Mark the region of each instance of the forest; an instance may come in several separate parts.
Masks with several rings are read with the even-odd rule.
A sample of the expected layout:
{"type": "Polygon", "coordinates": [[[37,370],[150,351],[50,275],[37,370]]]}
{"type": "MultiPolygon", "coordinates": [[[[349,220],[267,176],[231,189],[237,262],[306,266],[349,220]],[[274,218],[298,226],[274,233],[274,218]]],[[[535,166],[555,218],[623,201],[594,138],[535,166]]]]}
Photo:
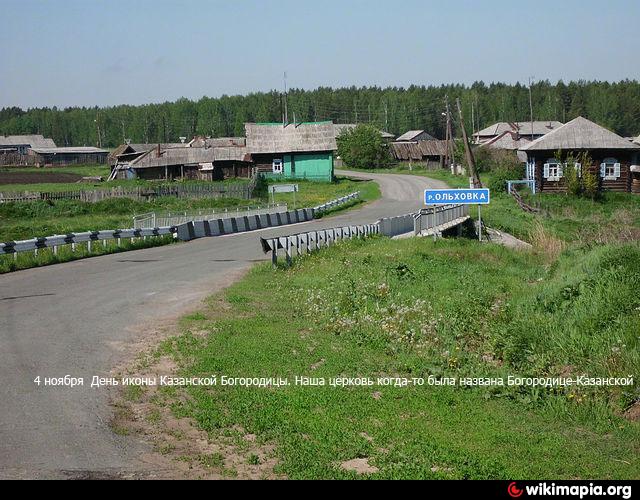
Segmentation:
{"type": "Polygon", "coordinates": [[[531,85],[476,82],[470,86],[455,84],[437,86],[379,87],[318,88],[313,90],[290,89],[285,96],[279,91],[253,93],[243,96],[203,97],[196,101],[182,98],[174,102],[155,104],[102,107],[36,108],[25,110],[18,107],[3,108],[0,112],[0,134],[41,134],[54,139],[58,146],[87,146],[114,147],[128,140],[134,143],[179,142],[179,138],[203,135],[216,137],[244,135],[243,123],[248,122],[279,122],[283,120],[285,103],[289,122],[332,120],[337,123],[368,123],[397,135],[412,129],[424,129],[436,137],[443,138],[445,125],[443,114],[447,101],[455,111],[455,100],[459,97],[468,131],[478,130],[498,121],[528,121],[530,117],[530,89],[534,119],[567,121],[581,115],[606,127],[623,136],[637,136],[640,132],[640,82],[632,79],[613,83],[596,81],[560,82],[539,81],[531,85]]]}

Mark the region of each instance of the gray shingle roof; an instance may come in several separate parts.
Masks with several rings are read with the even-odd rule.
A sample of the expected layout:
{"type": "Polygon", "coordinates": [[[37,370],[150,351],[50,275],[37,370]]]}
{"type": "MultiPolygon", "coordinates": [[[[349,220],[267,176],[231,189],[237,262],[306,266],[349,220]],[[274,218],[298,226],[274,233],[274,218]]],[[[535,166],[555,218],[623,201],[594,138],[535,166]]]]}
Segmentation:
{"type": "Polygon", "coordinates": [[[174,148],[160,149],[160,156],[158,156],[157,149],[151,150],[132,161],[130,165],[135,168],[148,168],[181,165],[187,165],[220,161],[251,161],[250,155],[246,147],[225,147],[203,148],[192,148],[180,147],[174,148]]]}
{"type": "Polygon", "coordinates": [[[510,132],[506,131],[498,136],[487,141],[481,144],[480,147],[488,147],[496,149],[515,150],[521,149],[531,143],[531,140],[525,135],[519,136],[514,132],[510,132]]]}
{"type": "MultiPolygon", "coordinates": [[[[532,122],[498,122],[474,134],[474,136],[485,137],[490,137],[497,136],[505,132],[518,132],[522,135],[532,134],[532,122]]],[[[544,135],[555,129],[559,128],[563,123],[556,121],[533,121],[533,135],[544,135]]]]}
{"type": "Polygon", "coordinates": [[[35,147],[42,148],[55,148],[56,144],[52,139],[43,137],[42,135],[15,135],[11,136],[0,136],[0,147],[7,146],[13,146],[28,145],[33,148],[35,147]]]}
{"type": "Polygon", "coordinates": [[[267,124],[245,123],[248,150],[252,153],[273,153],[312,152],[335,151],[337,147],[335,137],[334,124],[330,122],[321,122],[317,123],[290,124],[284,127],[280,124],[267,124]]]}
{"type": "Polygon", "coordinates": [[[440,140],[425,140],[427,141],[407,142],[398,142],[390,144],[390,151],[393,157],[398,160],[421,160],[426,156],[446,156],[446,141],[440,140]]]}
{"type": "Polygon", "coordinates": [[[435,138],[423,130],[411,130],[401,135],[401,136],[396,139],[396,142],[409,141],[413,141],[417,139],[415,138],[421,135],[421,134],[425,134],[425,137],[421,140],[435,140],[435,138]]]}
{"type": "Polygon", "coordinates": [[[532,142],[528,145],[522,148],[523,151],[561,151],[607,149],[640,150],[640,146],[636,145],[601,126],[582,117],[578,117],[566,124],[532,142]]]}

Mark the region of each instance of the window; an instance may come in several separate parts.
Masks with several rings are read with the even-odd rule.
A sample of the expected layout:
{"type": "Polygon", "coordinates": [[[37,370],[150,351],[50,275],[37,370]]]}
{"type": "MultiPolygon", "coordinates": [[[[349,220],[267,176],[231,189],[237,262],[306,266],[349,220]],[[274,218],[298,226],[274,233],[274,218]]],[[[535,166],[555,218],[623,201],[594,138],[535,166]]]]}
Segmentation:
{"type": "Polygon", "coordinates": [[[559,181],[562,176],[563,178],[563,166],[555,159],[550,159],[544,164],[543,173],[543,177],[547,180],[551,182],[555,182],[559,181]]]}
{"type": "Polygon", "coordinates": [[[577,173],[578,178],[579,177],[582,177],[582,167],[581,163],[576,162],[575,164],[574,162],[574,167],[577,173]]]}
{"type": "Polygon", "coordinates": [[[282,174],[283,170],[283,163],[282,159],[274,159],[272,165],[272,169],[274,174],[282,174]]]}
{"type": "Polygon", "coordinates": [[[620,163],[614,158],[606,158],[603,162],[600,167],[600,176],[605,180],[615,180],[619,178],[621,174],[620,169],[620,163]]]}

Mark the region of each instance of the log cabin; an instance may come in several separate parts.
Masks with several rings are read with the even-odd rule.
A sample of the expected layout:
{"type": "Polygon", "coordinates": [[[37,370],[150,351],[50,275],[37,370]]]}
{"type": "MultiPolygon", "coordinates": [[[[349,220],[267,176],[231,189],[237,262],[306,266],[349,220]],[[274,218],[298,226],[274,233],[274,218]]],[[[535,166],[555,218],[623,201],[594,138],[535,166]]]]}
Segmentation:
{"type": "Polygon", "coordinates": [[[565,172],[566,168],[576,168],[580,176],[586,168],[598,177],[600,190],[607,191],[631,192],[635,167],[640,163],[640,146],[583,117],[578,117],[524,146],[520,151],[526,154],[526,180],[531,180],[535,182],[537,192],[566,192],[565,172]],[[588,153],[591,159],[591,165],[568,165],[564,160],[570,156],[576,158],[583,153],[588,153]],[[560,152],[560,161],[557,157],[560,152]]]}

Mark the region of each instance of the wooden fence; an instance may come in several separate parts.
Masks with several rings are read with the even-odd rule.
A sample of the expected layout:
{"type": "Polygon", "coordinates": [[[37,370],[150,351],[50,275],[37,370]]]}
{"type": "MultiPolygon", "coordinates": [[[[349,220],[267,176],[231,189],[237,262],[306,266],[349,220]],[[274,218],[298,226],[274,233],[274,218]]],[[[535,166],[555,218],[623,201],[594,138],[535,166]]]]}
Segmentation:
{"type": "Polygon", "coordinates": [[[151,186],[123,187],[119,186],[107,189],[64,191],[56,192],[0,192],[0,203],[13,202],[30,202],[44,200],[73,200],[93,203],[112,198],[130,198],[136,200],[148,200],[159,197],[196,198],[226,198],[251,199],[255,188],[255,181],[249,183],[217,184],[182,184],[151,186]]]}

